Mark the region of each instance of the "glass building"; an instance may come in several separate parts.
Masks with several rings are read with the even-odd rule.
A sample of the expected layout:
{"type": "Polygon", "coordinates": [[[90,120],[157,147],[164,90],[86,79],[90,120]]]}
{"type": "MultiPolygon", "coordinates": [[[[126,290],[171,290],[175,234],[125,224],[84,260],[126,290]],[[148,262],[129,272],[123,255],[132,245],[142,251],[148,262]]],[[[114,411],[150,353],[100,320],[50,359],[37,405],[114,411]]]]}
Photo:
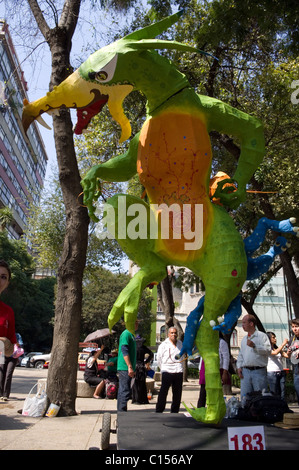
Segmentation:
{"type": "Polygon", "coordinates": [[[26,135],[23,129],[21,120],[22,114],[23,100],[28,98],[27,94],[28,88],[15,51],[7,23],[0,19],[0,208],[7,207],[11,209],[14,219],[10,226],[6,227],[11,237],[18,239],[22,235],[27,222],[29,205],[31,201],[38,203],[45,175],[48,158],[41,135],[35,123],[30,126],[26,135]]]}

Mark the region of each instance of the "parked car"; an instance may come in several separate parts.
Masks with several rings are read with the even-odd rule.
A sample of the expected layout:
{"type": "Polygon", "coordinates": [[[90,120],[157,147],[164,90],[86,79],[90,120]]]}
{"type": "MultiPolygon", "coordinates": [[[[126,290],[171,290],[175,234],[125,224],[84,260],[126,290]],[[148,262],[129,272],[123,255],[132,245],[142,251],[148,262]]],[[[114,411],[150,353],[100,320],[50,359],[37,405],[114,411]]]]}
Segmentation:
{"type": "MultiPolygon", "coordinates": [[[[89,353],[87,352],[79,352],[78,355],[78,370],[85,371],[86,361],[89,356],[89,353]]],[[[98,370],[103,370],[105,367],[105,361],[103,360],[98,359],[97,361],[98,365],[98,370]]]]}
{"type": "MultiPolygon", "coordinates": [[[[89,353],[85,352],[79,352],[78,355],[78,370],[84,371],[85,369],[86,364],[86,360],[89,356],[89,353]]],[[[98,365],[98,370],[103,370],[105,367],[105,362],[107,361],[97,359],[98,365]]],[[[48,360],[44,362],[42,367],[45,369],[47,369],[49,368],[50,360],[48,360]]]]}
{"type": "Polygon", "coordinates": [[[28,353],[22,358],[21,363],[21,367],[30,367],[30,358],[34,356],[41,355],[44,353],[40,352],[30,352],[32,353],[28,353]]]}
{"type": "Polygon", "coordinates": [[[33,367],[37,369],[42,369],[44,366],[45,362],[50,360],[51,355],[50,353],[46,354],[42,354],[44,353],[40,354],[34,355],[29,359],[30,367],[33,367]]]}

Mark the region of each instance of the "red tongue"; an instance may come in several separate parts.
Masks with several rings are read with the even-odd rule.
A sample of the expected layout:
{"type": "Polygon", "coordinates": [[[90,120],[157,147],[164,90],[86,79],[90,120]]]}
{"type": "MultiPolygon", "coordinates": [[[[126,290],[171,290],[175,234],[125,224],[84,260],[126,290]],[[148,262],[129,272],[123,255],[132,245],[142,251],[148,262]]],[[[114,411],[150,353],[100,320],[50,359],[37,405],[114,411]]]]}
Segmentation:
{"type": "Polygon", "coordinates": [[[77,109],[77,118],[78,120],[76,125],[74,129],[74,133],[78,135],[82,134],[82,131],[87,128],[90,121],[95,115],[99,113],[108,100],[108,96],[106,99],[106,97],[96,102],[85,108],[81,109],[77,109]]]}

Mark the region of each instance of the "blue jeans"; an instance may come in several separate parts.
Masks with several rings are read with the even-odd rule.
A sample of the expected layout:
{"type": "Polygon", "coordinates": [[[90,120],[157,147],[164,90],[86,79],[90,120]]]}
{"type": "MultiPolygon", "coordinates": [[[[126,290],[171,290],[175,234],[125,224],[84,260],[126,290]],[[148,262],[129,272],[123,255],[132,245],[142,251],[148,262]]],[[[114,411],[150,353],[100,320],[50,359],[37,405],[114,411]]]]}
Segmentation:
{"type": "Polygon", "coordinates": [[[260,391],[267,390],[267,372],[266,367],[254,370],[247,369],[243,366],[242,371],[243,379],[241,379],[241,397],[244,397],[245,395],[254,391],[260,391]]]}
{"type": "Polygon", "coordinates": [[[118,371],[119,385],[117,399],[117,411],[127,411],[127,403],[128,401],[131,397],[131,382],[132,378],[128,375],[128,371],[126,370],[120,370],[122,371],[118,371]]]}
{"type": "Polygon", "coordinates": [[[283,399],[285,399],[285,380],[286,375],[285,371],[279,371],[277,372],[267,372],[267,376],[269,388],[270,392],[281,397],[283,399]]]}

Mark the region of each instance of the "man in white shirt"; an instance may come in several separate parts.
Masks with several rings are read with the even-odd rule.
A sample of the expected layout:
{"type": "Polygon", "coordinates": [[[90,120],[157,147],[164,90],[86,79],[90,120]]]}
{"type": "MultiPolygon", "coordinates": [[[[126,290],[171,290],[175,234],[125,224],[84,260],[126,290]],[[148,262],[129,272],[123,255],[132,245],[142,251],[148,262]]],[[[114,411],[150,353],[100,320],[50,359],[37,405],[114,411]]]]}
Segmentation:
{"type": "Polygon", "coordinates": [[[257,391],[267,390],[267,368],[268,358],[271,353],[271,346],[268,336],[264,333],[256,329],[256,320],[254,316],[246,314],[242,320],[242,324],[243,330],[248,333],[242,340],[239,355],[237,361],[237,371],[241,381],[241,398],[250,392],[257,391]]]}
{"type": "Polygon", "coordinates": [[[182,392],[183,378],[183,366],[181,360],[176,360],[174,356],[179,355],[182,348],[182,342],[177,339],[177,331],[175,327],[170,327],[168,333],[168,338],[163,342],[160,345],[157,352],[157,362],[162,375],[162,379],[161,386],[156,406],[156,412],[163,412],[165,408],[167,396],[170,386],[172,386],[172,396],[171,413],[179,413],[182,392]]]}

